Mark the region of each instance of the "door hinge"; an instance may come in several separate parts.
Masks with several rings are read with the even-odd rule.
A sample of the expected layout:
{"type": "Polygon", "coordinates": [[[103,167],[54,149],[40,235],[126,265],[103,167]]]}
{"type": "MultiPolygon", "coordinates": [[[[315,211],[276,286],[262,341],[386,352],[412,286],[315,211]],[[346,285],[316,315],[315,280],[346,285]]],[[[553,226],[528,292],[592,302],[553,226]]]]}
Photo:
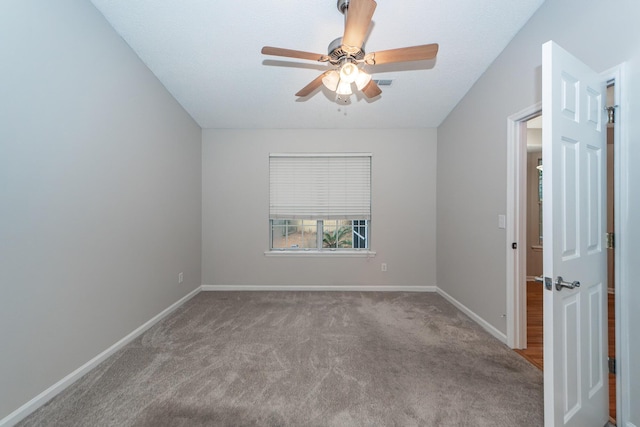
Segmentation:
{"type": "Polygon", "coordinates": [[[614,374],[616,374],[616,359],[614,358],[608,358],[608,363],[609,373],[614,374]]]}
{"type": "Polygon", "coordinates": [[[606,234],[606,240],[607,238],[606,245],[607,249],[614,249],[615,247],[615,234],[612,232],[606,234]]]}
{"type": "Polygon", "coordinates": [[[611,124],[615,123],[615,114],[616,110],[618,107],[618,105],[614,105],[612,106],[605,106],[604,109],[607,113],[607,123],[611,124]]]}

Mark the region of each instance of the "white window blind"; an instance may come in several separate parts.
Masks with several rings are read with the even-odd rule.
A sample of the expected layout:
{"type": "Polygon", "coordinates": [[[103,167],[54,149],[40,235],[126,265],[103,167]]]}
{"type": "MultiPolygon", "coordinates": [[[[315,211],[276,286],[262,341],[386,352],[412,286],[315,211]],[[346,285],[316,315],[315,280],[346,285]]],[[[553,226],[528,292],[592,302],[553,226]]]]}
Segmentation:
{"type": "Polygon", "coordinates": [[[370,219],[371,213],[370,205],[371,181],[371,154],[319,154],[315,155],[270,154],[270,219],[370,219]]]}

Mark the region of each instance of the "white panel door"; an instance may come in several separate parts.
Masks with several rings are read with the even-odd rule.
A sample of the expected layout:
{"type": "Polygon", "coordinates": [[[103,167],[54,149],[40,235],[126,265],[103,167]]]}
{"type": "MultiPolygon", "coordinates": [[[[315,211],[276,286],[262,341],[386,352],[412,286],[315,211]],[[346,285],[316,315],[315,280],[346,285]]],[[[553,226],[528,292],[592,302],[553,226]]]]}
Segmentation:
{"type": "Polygon", "coordinates": [[[544,368],[545,426],[603,427],[608,419],[607,320],[607,290],[605,234],[606,230],[606,128],[604,121],[605,83],[599,75],[553,42],[543,44],[542,72],[543,120],[543,267],[545,279],[544,306],[544,368]]]}

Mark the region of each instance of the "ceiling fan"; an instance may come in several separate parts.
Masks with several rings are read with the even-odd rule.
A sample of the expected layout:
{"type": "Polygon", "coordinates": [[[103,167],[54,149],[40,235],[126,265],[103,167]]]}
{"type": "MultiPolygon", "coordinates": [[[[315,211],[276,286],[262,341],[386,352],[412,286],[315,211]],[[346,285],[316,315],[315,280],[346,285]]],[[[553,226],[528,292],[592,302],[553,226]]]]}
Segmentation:
{"type": "Polygon", "coordinates": [[[438,44],[430,44],[366,53],[363,48],[364,40],[369,28],[377,3],[373,0],[338,0],[337,5],[338,9],[345,17],[345,27],[343,36],[330,43],[327,55],[295,50],[266,46],[262,47],[261,54],[294,58],[328,63],[333,67],[322,74],[296,93],[296,97],[306,97],[323,84],[330,90],[336,92],[338,102],[348,102],[353,83],[368,98],[373,98],[381,94],[381,90],[369,74],[362,70],[361,65],[374,65],[432,59],[438,54],[438,44]]]}

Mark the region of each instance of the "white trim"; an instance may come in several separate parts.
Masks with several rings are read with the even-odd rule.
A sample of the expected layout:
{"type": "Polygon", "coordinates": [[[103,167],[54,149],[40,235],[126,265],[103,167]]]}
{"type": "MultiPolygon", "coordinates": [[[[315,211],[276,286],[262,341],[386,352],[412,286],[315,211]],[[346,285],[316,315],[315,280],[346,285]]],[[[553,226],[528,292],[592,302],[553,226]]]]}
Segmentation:
{"type": "Polygon", "coordinates": [[[60,380],[14,411],[0,421],[0,427],[7,427],[15,425],[60,393],[98,365],[119,350],[139,336],[151,327],[164,318],[201,291],[201,287],[200,286],[168,307],[101,353],[96,356],[77,369],[60,380]]]}
{"type": "Polygon", "coordinates": [[[525,197],[526,193],[526,148],[524,144],[526,128],[525,121],[540,115],[542,110],[542,103],[538,102],[512,115],[507,118],[507,177],[506,218],[507,222],[506,235],[507,252],[506,257],[506,271],[507,325],[506,344],[512,348],[526,348],[526,288],[526,272],[524,267],[526,263],[526,201],[525,197]],[[510,249],[513,242],[518,243],[518,250],[510,249]]]}
{"type": "Polygon", "coordinates": [[[440,288],[436,287],[437,291],[436,292],[469,317],[478,324],[489,333],[501,342],[506,344],[507,336],[463,304],[450,295],[440,288]]]}
{"type": "Polygon", "coordinates": [[[334,291],[357,292],[437,292],[437,286],[405,286],[383,285],[378,286],[374,285],[202,285],[202,291],[334,291]]]}
{"type": "Polygon", "coordinates": [[[328,250],[324,250],[320,251],[316,250],[276,250],[265,251],[264,255],[268,257],[352,257],[363,258],[367,257],[372,258],[376,256],[376,251],[360,250],[334,250],[336,251],[328,250]]]}

